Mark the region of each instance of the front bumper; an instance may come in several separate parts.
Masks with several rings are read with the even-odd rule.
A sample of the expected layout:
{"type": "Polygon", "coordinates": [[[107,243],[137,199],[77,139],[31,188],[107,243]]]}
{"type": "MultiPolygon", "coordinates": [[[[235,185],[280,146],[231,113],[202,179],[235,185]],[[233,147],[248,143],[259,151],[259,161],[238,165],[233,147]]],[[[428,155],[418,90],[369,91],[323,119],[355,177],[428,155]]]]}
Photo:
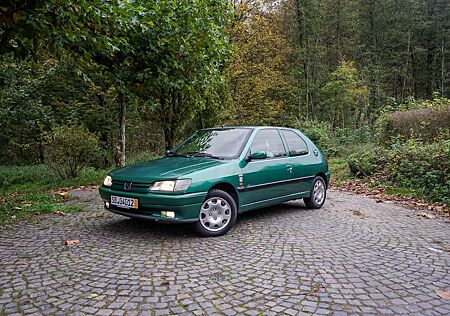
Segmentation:
{"type": "Polygon", "coordinates": [[[143,194],[141,193],[130,192],[115,190],[102,186],[100,186],[99,191],[101,197],[105,204],[105,208],[110,211],[118,214],[134,218],[168,222],[177,223],[186,223],[198,221],[199,211],[201,206],[205,199],[207,192],[203,192],[180,194],[148,193],[143,194]],[[138,209],[131,209],[119,208],[110,206],[108,209],[106,206],[106,202],[111,202],[111,195],[114,195],[123,197],[136,198],[139,200],[138,209]],[[161,211],[171,211],[175,212],[175,218],[170,218],[161,216],[161,211]]]}

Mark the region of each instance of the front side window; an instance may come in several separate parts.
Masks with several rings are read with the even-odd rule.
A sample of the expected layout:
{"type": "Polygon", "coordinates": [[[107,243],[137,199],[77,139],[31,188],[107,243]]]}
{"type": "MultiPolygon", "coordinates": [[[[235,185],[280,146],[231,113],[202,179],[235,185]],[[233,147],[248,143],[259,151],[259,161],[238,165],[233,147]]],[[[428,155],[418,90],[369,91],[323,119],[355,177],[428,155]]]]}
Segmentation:
{"type": "Polygon", "coordinates": [[[268,158],[282,157],[286,155],[285,149],[280,136],[277,130],[271,129],[265,129],[257,132],[255,137],[250,148],[250,152],[253,153],[260,151],[265,151],[268,158]]]}
{"type": "Polygon", "coordinates": [[[286,140],[289,152],[289,155],[292,156],[304,155],[308,153],[308,148],[306,142],[296,133],[292,131],[288,130],[282,130],[281,132],[286,140]]]}
{"type": "Polygon", "coordinates": [[[227,129],[216,129],[200,130],[177,147],[170,153],[176,155],[197,156],[209,156],[209,157],[226,159],[235,158],[240,154],[252,130],[248,128],[231,128],[227,129]]]}

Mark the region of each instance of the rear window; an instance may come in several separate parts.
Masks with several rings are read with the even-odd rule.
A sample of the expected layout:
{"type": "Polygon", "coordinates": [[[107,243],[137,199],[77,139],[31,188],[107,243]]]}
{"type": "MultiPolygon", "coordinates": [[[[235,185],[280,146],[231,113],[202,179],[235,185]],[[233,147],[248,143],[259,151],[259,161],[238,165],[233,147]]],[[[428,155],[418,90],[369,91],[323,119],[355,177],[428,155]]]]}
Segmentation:
{"type": "Polygon", "coordinates": [[[292,131],[288,130],[282,130],[281,132],[285,139],[288,147],[290,157],[291,156],[296,156],[308,154],[308,148],[306,142],[296,133],[292,131]]]}

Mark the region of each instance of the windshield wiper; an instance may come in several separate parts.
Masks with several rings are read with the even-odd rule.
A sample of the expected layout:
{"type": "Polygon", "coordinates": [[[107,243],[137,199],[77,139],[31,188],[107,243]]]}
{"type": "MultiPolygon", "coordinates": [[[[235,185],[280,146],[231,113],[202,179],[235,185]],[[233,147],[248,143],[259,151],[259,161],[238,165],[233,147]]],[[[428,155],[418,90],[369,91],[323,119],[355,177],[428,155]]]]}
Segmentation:
{"type": "Polygon", "coordinates": [[[186,154],[179,154],[175,152],[169,151],[166,155],[166,156],[171,157],[182,157],[189,158],[190,156],[186,154]]]}
{"type": "Polygon", "coordinates": [[[223,160],[224,158],[217,156],[211,154],[206,152],[191,152],[186,154],[189,155],[193,157],[205,157],[215,159],[223,160]]]}

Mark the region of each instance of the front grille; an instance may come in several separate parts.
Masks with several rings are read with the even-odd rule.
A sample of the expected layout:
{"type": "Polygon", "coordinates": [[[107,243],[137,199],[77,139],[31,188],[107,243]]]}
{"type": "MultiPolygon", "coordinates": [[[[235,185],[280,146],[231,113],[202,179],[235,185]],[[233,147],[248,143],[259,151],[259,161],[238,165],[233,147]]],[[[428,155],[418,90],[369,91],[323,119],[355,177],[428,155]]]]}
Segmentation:
{"type": "Polygon", "coordinates": [[[117,180],[113,180],[111,189],[113,190],[120,191],[128,192],[143,193],[147,193],[149,188],[152,184],[150,183],[139,183],[124,181],[117,180]],[[131,186],[129,190],[125,189],[125,184],[131,184],[131,186]]]}

